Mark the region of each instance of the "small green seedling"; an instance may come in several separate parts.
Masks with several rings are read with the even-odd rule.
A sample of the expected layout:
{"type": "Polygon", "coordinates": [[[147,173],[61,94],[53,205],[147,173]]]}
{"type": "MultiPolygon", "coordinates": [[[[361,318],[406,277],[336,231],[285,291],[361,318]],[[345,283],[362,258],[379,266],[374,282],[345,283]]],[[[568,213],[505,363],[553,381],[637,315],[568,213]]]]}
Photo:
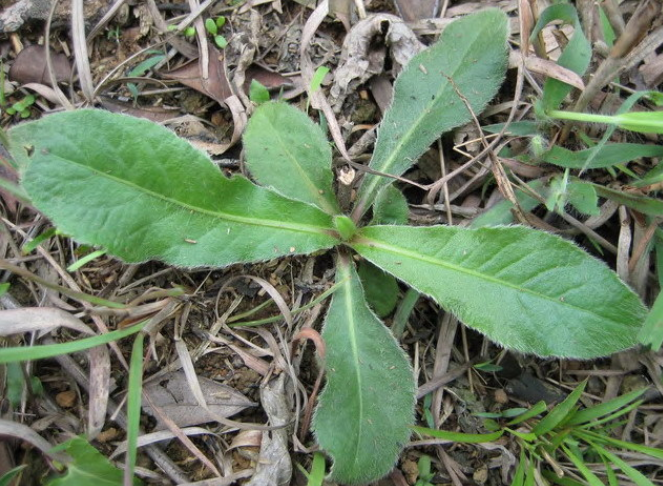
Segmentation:
{"type": "Polygon", "coordinates": [[[205,27],[207,31],[213,38],[215,43],[220,49],[224,49],[228,43],[226,39],[223,35],[219,35],[218,31],[226,22],[226,18],[222,16],[215,19],[210,18],[206,19],[205,23],[205,27]]]}
{"type": "Polygon", "coordinates": [[[422,455],[419,459],[418,464],[418,477],[415,486],[434,486],[431,482],[436,474],[431,471],[431,466],[432,462],[430,456],[426,455],[422,455]]]}
{"type": "Polygon", "coordinates": [[[243,176],[225,177],[208,157],[168,130],[146,120],[95,110],[82,110],[52,115],[11,129],[9,148],[21,174],[21,183],[31,202],[65,232],[84,244],[96,245],[132,264],[156,259],[180,267],[221,267],[335,249],[336,285],[324,322],[326,386],[321,393],[312,428],[320,446],[334,461],[330,476],[339,483],[360,484],[374,481],[389,472],[412,432],[416,386],[408,357],[366,301],[366,293],[354,262],[362,259],[381,270],[379,279],[398,280],[414,288],[407,295],[427,295],[465,323],[505,347],[542,356],[589,358],[606,355],[634,346],[647,310],[639,299],[606,265],[560,237],[521,226],[466,228],[447,226],[415,227],[407,225],[407,204],[402,194],[375,172],[402,175],[442,134],[473,119],[470,110],[479,114],[501,87],[507,67],[507,17],[497,9],[489,9],[450,23],[434,46],[414,57],[395,82],[393,102],[381,124],[370,168],[361,183],[350,216],[342,213],[333,191],[332,150],[322,130],[304,113],[285,103],[264,103],[255,110],[244,135],[247,168],[258,185],[243,176]]]}
{"type": "Polygon", "coordinates": [[[5,112],[9,115],[13,115],[18,114],[23,119],[29,118],[31,116],[31,112],[30,108],[35,102],[37,98],[33,95],[28,95],[23,98],[5,109],[5,112]]]}

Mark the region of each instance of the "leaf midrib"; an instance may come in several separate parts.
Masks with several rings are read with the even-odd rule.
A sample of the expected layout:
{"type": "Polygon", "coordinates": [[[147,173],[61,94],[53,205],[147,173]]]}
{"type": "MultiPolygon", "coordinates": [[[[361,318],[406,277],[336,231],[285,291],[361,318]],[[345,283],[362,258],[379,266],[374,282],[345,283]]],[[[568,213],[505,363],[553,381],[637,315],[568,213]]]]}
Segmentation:
{"type": "MultiPolygon", "coordinates": [[[[391,151],[391,155],[387,157],[385,164],[378,167],[369,164],[369,167],[383,173],[389,173],[396,160],[400,158],[400,153],[403,149],[402,148],[413,137],[421,123],[431,112],[431,107],[434,107],[440,98],[440,94],[448,88],[452,84],[448,81],[441,84],[440,88],[437,92],[434,100],[427,104],[416,121],[399,141],[395,149],[391,151]]],[[[356,204],[358,206],[366,201],[375,190],[378,183],[381,179],[374,175],[370,181],[364,197],[356,204]]],[[[453,81],[458,71],[462,67],[467,65],[463,62],[458,62],[456,67],[451,74],[447,74],[453,81]]],[[[481,35],[475,36],[475,40],[468,44],[469,48],[464,51],[465,55],[475,43],[481,39],[481,35]]],[[[379,137],[376,143],[376,148],[379,142],[379,137]]],[[[465,59],[464,55],[458,59],[465,59]]]]}
{"type": "MultiPolygon", "coordinates": [[[[56,159],[61,161],[66,164],[71,164],[89,171],[106,179],[136,190],[149,197],[169,203],[179,207],[183,210],[195,211],[202,214],[235,223],[279,229],[285,229],[297,232],[311,234],[318,234],[329,236],[328,232],[332,229],[327,227],[290,223],[264,219],[260,219],[238,216],[218,211],[214,211],[189,204],[163,195],[148,189],[133,182],[119,178],[88,165],[50,153],[48,159],[56,159]]],[[[268,189],[260,187],[263,191],[268,189]]],[[[219,177],[224,177],[220,173],[219,177]]]]}
{"type": "Polygon", "coordinates": [[[348,317],[348,336],[351,347],[353,360],[355,364],[359,402],[358,425],[355,429],[354,452],[353,457],[355,458],[354,465],[356,467],[360,455],[359,452],[360,441],[363,431],[363,415],[364,407],[362,389],[362,379],[360,367],[360,359],[358,349],[356,329],[357,325],[355,317],[356,308],[352,305],[355,300],[353,297],[353,283],[347,267],[343,267],[344,278],[347,279],[344,290],[345,294],[346,314],[348,317]]]}
{"type": "MultiPolygon", "coordinates": [[[[486,281],[493,284],[513,289],[530,295],[539,299],[548,301],[567,308],[576,310],[594,317],[606,320],[621,326],[623,323],[606,316],[594,313],[589,310],[549,296],[533,291],[529,289],[475,270],[453,264],[446,260],[443,260],[377,240],[372,237],[362,236],[362,242],[358,244],[352,245],[358,252],[359,250],[354,246],[365,246],[370,249],[379,249],[384,251],[390,253],[454,271],[466,274],[477,279],[486,281]]],[[[417,286],[409,282],[407,283],[416,288],[417,286]]]]}

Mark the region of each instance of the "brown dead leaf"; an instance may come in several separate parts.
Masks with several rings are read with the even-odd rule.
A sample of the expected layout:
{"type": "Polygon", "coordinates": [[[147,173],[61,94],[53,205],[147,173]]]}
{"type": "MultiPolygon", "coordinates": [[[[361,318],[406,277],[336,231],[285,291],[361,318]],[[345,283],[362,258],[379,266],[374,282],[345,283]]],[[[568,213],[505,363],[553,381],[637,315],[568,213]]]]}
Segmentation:
{"type": "Polygon", "coordinates": [[[285,77],[278,73],[269,70],[261,66],[253,64],[248,67],[245,74],[246,78],[243,88],[246,93],[249,93],[249,88],[251,83],[254,79],[264,86],[269,90],[277,90],[281,88],[288,89],[292,88],[294,85],[291,78],[285,77]]]}
{"type": "MultiPolygon", "coordinates": [[[[12,64],[8,76],[10,80],[22,84],[35,83],[51,85],[47,70],[45,47],[37,45],[32,45],[21,50],[12,64]]],[[[71,64],[68,59],[64,54],[54,52],[51,50],[51,59],[55,75],[57,82],[64,82],[69,81],[72,75],[72,71],[71,64]]]]}
{"type": "Polygon", "coordinates": [[[397,75],[412,57],[424,48],[410,28],[398,17],[387,14],[377,14],[368,17],[355,25],[345,38],[339,66],[335,74],[334,83],[330,91],[330,101],[335,110],[339,111],[348,93],[354,90],[373,76],[382,74],[387,56],[392,60],[393,74],[397,75]]]}
{"type": "MultiPolygon", "coordinates": [[[[206,423],[215,420],[203,407],[199,406],[193,396],[185,375],[181,370],[169,374],[159,382],[150,384],[145,387],[145,391],[149,394],[154,404],[162,409],[174,423],[181,427],[206,423]]],[[[233,388],[203,377],[197,377],[209,409],[215,414],[222,417],[229,417],[238,413],[248,407],[256,405],[233,388]]],[[[150,406],[146,405],[143,409],[150,415],[155,415],[150,406]]],[[[157,418],[157,431],[165,428],[163,423],[157,418]]]]}
{"type": "Polygon", "coordinates": [[[162,77],[178,81],[187,86],[200,92],[222,104],[226,104],[226,99],[233,95],[225,69],[224,54],[210,44],[209,49],[209,75],[207,79],[203,79],[202,57],[196,60],[189,62],[174,70],[162,73],[162,77]]]}
{"type": "Polygon", "coordinates": [[[116,113],[121,113],[130,115],[135,117],[144,118],[158,123],[162,123],[177,117],[181,114],[179,109],[175,108],[166,108],[159,106],[136,106],[132,103],[125,103],[105,97],[101,97],[101,105],[107,110],[116,113]]]}

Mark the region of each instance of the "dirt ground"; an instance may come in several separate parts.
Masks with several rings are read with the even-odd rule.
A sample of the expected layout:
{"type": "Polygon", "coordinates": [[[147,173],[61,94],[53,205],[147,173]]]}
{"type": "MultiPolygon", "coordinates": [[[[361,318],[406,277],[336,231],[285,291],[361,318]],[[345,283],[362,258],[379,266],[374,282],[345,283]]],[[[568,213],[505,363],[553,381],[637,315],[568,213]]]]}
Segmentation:
{"type": "MultiPolygon", "coordinates": [[[[1,110],[2,129],[58,111],[91,106],[160,122],[211,156],[225,174],[245,172],[241,137],[254,107],[251,87],[259,83],[275,98],[287,100],[317,119],[323,110],[332,133],[337,133],[357,165],[370,159],[375,130],[391,100],[393,81],[409,58],[434,41],[450,21],[495,5],[509,15],[511,60],[504,86],[480,118],[481,126],[505,122],[514,108],[517,121],[533,119],[532,103],[547,76],[563,76],[555,62],[573,34],[573,26],[554,21],[523,54],[523,32],[531,32],[534,18],[548,5],[544,0],[459,1],[357,0],[206,0],[60,0],[51,11],[50,0],[1,0],[0,4],[1,110]],[[306,95],[316,68],[329,67],[316,98],[306,95]],[[209,19],[218,26],[216,35],[204,26],[209,19]]],[[[218,269],[181,270],[155,261],[132,266],[104,254],[71,271],[66,268],[95,250],[54,232],[47,218],[0,187],[2,282],[11,284],[0,300],[3,309],[24,309],[35,327],[18,335],[3,331],[3,347],[69,342],[81,335],[68,327],[49,328],[53,321],[76,319],[98,333],[124,328],[149,317],[156,328],[145,348],[143,378],[145,394],[140,425],[146,440],[139,450],[136,474],[147,484],[253,485],[306,484],[317,442],[308,428],[320,369],[316,344],[329,300],[318,298],[333,285],[333,258],[329,253],[218,269]],[[298,309],[292,327],[285,326],[275,295],[290,309],[298,309]],[[115,310],[79,297],[79,292],[125,305],[115,310]],[[291,426],[271,431],[269,426],[281,423],[291,426]]],[[[467,433],[487,433],[485,418],[505,422],[504,410],[559,402],[587,378],[582,404],[590,407],[645,386],[644,400],[609,431],[612,437],[656,448],[663,441],[662,354],[637,348],[595,361],[544,359],[503,350],[423,296],[409,309],[400,343],[411,358],[420,389],[415,418],[420,425],[467,433]]],[[[76,353],[20,364],[18,397],[11,400],[12,371],[0,367],[1,419],[29,428],[50,446],[80,434],[122,470],[126,433],[125,403],[131,343],[123,339],[98,354],[76,353]]],[[[468,224],[505,197],[487,155],[482,155],[479,132],[472,123],[443,136],[397,184],[408,200],[410,225],[468,224]]],[[[542,205],[525,211],[528,224],[567,237],[612,267],[651,306],[660,289],[661,214],[643,213],[604,197],[597,215],[588,217],[572,210],[560,215],[542,205]]],[[[375,485],[511,485],[522,446],[511,434],[489,443],[464,444],[413,436],[391,473],[375,485]],[[431,458],[431,474],[421,475],[422,457],[431,458]]],[[[603,13],[623,33],[617,68],[589,101],[589,111],[613,113],[633,90],[658,90],[663,79],[662,18],[658,1],[605,0],[603,13]]],[[[0,428],[0,477],[15,466],[26,465],[14,485],[40,485],[57,467],[20,428],[0,428]]],[[[565,170],[552,164],[523,162],[519,155],[529,152],[528,139],[504,132],[494,147],[513,185],[552,178],[565,170]]],[[[596,1],[574,2],[594,51],[588,72],[577,80],[585,90],[608,54],[596,1]]],[[[612,188],[653,169],[661,157],[641,157],[623,170],[589,170],[584,179],[612,188]]],[[[340,199],[351,203],[353,178],[361,170],[344,162],[336,146],[334,167],[340,199]]],[[[662,459],[627,452],[620,456],[656,484],[663,483],[662,459]]],[[[541,457],[537,467],[579,479],[578,466],[563,458],[541,457]]],[[[575,150],[581,142],[560,125],[548,130],[549,141],[575,150]]],[[[660,135],[615,132],[614,141],[660,145],[660,135]]],[[[408,288],[400,284],[398,306],[383,320],[391,327],[408,288]]],[[[588,467],[605,480],[605,465],[587,456],[588,467]]],[[[16,182],[16,175],[4,163],[0,168],[2,179],[16,182]]],[[[660,181],[638,194],[659,198],[660,181]]],[[[604,127],[587,130],[586,137],[598,140],[604,127]]],[[[635,484],[622,474],[614,484],[635,484]]],[[[576,89],[565,103],[570,106],[579,98],[576,89]]],[[[537,484],[551,484],[540,475],[537,484]]]]}

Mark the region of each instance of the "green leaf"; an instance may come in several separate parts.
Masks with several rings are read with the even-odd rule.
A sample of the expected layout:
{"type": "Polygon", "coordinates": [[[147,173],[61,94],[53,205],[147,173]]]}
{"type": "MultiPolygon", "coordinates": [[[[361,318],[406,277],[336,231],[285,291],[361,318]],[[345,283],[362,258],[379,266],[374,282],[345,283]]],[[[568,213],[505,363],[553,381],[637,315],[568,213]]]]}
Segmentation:
{"type": "MultiPolygon", "coordinates": [[[[646,346],[651,348],[655,352],[659,350],[663,341],[663,292],[660,291],[650,311],[638,336],[639,341],[646,346]]],[[[659,268],[659,274],[663,272],[663,269],[659,268]]]]}
{"type": "Polygon", "coordinates": [[[585,424],[599,419],[604,416],[612,413],[630,404],[639,398],[646,391],[646,387],[641,389],[635,390],[604,403],[600,403],[592,407],[578,411],[573,416],[565,425],[570,426],[585,424]]]}
{"type": "Polygon", "coordinates": [[[96,336],[55,344],[35,346],[20,346],[0,349],[0,364],[27,361],[48,358],[60,355],[69,354],[81,351],[117,340],[135,333],[143,329],[144,323],[140,323],[135,325],[96,336]]]}
{"type": "Polygon", "coordinates": [[[532,432],[539,437],[553,430],[567,418],[579,400],[586,386],[587,381],[584,381],[573,390],[562,402],[557,405],[533,428],[532,432]]]}
{"type": "Polygon", "coordinates": [[[624,472],[636,486],[654,486],[654,484],[645,476],[639,471],[623,460],[618,456],[607,450],[595,443],[590,442],[591,445],[604,457],[624,472]]]}
{"type": "Polygon", "coordinates": [[[206,29],[208,33],[214,36],[216,36],[218,32],[218,27],[215,21],[211,18],[207,18],[204,24],[206,29]]]}
{"type": "Polygon", "coordinates": [[[600,210],[596,191],[593,186],[573,181],[568,184],[567,201],[580,212],[586,215],[596,215],[600,214],[600,210]]]}
{"type": "Polygon", "coordinates": [[[636,193],[631,193],[608,187],[599,184],[583,183],[586,184],[591,184],[594,188],[599,196],[612,200],[648,215],[655,216],[659,216],[663,215],[663,203],[660,199],[643,196],[636,193]]]}
{"type": "Polygon", "coordinates": [[[381,188],[378,194],[373,209],[373,216],[371,224],[391,224],[404,225],[408,223],[409,213],[409,209],[407,201],[401,191],[392,185],[381,188]]]}
{"type": "Polygon", "coordinates": [[[390,314],[394,309],[397,303],[399,291],[398,283],[394,277],[367,261],[362,261],[358,269],[358,274],[365,292],[366,300],[370,306],[379,317],[384,317],[390,314]]]}
{"type": "MultiPolygon", "coordinates": [[[[81,437],[75,437],[55,447],[52,451],[63,451],[73,458],[73,462],[67,464],[67,471],[65,475],[48,481],[46,486],[117,486],[122,484],[123,471],[114,466],[96,449],[81,437]]],[[[139,480],[135,478],[132,484],[137,485],[144,484],[139,480]]]]}
{"type": "Polygon", "coordinates": [[[47,215],[63,231],[82,243],[103,246],[112,254],[132,263],[155,259],[183,267],[217,266],[271,259],[281,255],[308,253],[333,246],[337,240],[332,236],[333,226],[331,217],[308,205],[289,200],[268,189],[254,185],[242,177],[225,178],[206,156],[165,128],[146,120],[95,110],[81,110],[52,115],[41,120],[20,125],[10,130],[12,153],[23,168],[22,183],[35,206],[47,215]]]}
{"type": "MultiPolygon", "coordinates": [[[[510,224],[514,222],[514,215],[512,211],[513,204],[506,199],[499,202],[489,209],[475,218],[471,224],[471,228],[478,228],[486,226],[494,226],[510,224]]],[[[524,211],[530,211],[542,204],[539,200],[532,197],[526,192],[520,189],[515,189],[516,198],[524,211]]],[[[534,193],[538,193],[545,198],[549,197],[550,188],[545,186],[544,182],[537,179],[526,184],[534,193]]]]}
{"type": "Polygon", "coordinates": [[[473,434],[425,428],[417,426],[411,428],[416,432],[420,434],[455,442],[466,443],[485,443],[492,442],[500,438],[504,432],[502,431],[486,434],[473,434]]]}
{"type": "Polygon", "coordinates": [[[563,445],[561,447],[565,454],[571,461],[586,480],[587,480],[588,486],[605,486],[603,482],[593,473],[585,463],[582,457],[577,456],[568,448],[563,445]]]}
{"type": "Polygon", "coordinates": [[[332,156],[330,146],[319,126],[313,123],[306,114],[292,106],[282,102],[274,102],[262,105],[256,109],[248,124],[244,137],[244,141],[248,166],[253,176],[262,184],[272,187],[286,197],[315,205],[329,214],[340,213],[332,188],[333,175],[331,169],[332,156]]]}
{"type": "Polygon", "coordinates": [[[270,99],[270,95],[268,89],[255,79],[254,78],[251,82],[249,90],[249,97],[251,101],[259,105],[260,104],[268,102],[270,99]]]}
{"type": "Polygon", "coordinates": [[[571,243],[553,235],[523,227],[503,227],[471,229],[444,226],[420,227],[376,226],[361,229],[350,245],[361,255],[421,292],[434,298],[440,305],[453,312],[467,325],[483,333],[501,345],[520,351],[545,356],[588,358],[607,355],[634,345],[646,311],[638,297],[606,266],[571,243]]]}
{"type": "Polygon", "coordinates": [[[624,163],[644,157],[659,157],[663,156],[663,146],[647,144],[623,143],[615,143],[602,146],[598,151],[593,148],[577,151],[572,151],[559,146],[555,145],[546,153],[543,158],[545,162],[568,168],[581,169],[588,169],[605,168],[624,163]],[[585,168],[585,164],[591,155],[592,161],[585,168]]]}
{"type": "Polygon", "coordinates": [[[629,112],[616,116],[616,122],[621,128],[642,133],[650,133],[663,134],[663,112],[659,111],[651,111],[647,112],[629,112]]]}
{"type": "Polygon", "coordinates": [[[137,456],[137,443],[140,432],[141,405],[142,397],[143,365],[143,347],[145,334],[141,332],[137,334],[132,347],[130,362],[127,399],[127,447],[125,467],[125,476],[132,477],[134,474],[137,456]]]}
{"type": "Polygon", "coordinates": [[[11,486],[16,483],[12,481],[18,476],[21,471],[27,467],[27,464],[24,464],[13,468],[5,472],[0,479],[0,486],[11,486]]]}
{"type": "MultiPolygon", "coordinates": [[[[548,23],[558,20],[571,24],[574,28],[574,33],[557,61],[558,65],[567,68],[581,76],[585,73],[590,63],[592,51],[591,45],[585,36],[576,10],[573,5],[564,3],[553,5],[545,9],[541,14],[529,38],[533,40],[548,23]]],[[[546,111],[558,108],[566,96],[574,88],[567,84],[549,77],[544,84],[543,95],[543,106],[546,111]]]]}
{"type": "Polygon", "coordinates": [[[411,433],[410,426],[414,419],[414,400],[415,384],[412,369],[405,354],[389,331],[367,306],[359,279],[349,259],[339,256],[337,282],[343,285],[334,294],[326,319],[322,335],[327,347],[327,353],[325,365],[327,384],[321,395],[313,423],[313,427],[319,444],[335,461],[330,475],[336,483],[361,484],[379,479],[390,471],[411,433]]]}
{"type": "MultiPolygon", "coordinates": [[[[388,174],[400,175],[412,165],[441,134],[471,120],[471,115],[456,90],[465,97],[475,114],[480,113],[497,92],[505,75],[507,64],[507,16],[497,9],[486,9],[453,22],[443,31],[438,42],[428,49],[413,57],[396,81],[393,102],[380,125],[374,154],[369,168],[388,174]]],[[[367,173],[359,192],[355,213],[363,214],[373,202],[380,188],[394,181],[367,173]]]]}

